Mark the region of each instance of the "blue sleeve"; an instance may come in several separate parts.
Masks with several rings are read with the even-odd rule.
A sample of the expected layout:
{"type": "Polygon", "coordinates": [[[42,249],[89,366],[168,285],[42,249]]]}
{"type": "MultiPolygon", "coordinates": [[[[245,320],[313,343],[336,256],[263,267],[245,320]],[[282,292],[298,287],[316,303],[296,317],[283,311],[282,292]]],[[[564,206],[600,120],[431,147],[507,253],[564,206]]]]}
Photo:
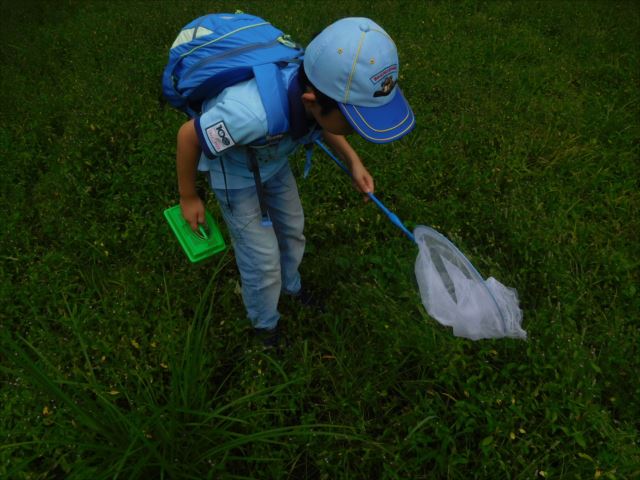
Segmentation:
{"type": "Polygon", "coordinates": [[[261,120],[256,113],[238,101],[231,99],[226,99],[215,104],[200,116],[195,119],[195,128],[203,153],[209,158],[221,155],[227,150],[237,145],[246,145],[267,135],[267,127],[266,122],[261,120]]]}

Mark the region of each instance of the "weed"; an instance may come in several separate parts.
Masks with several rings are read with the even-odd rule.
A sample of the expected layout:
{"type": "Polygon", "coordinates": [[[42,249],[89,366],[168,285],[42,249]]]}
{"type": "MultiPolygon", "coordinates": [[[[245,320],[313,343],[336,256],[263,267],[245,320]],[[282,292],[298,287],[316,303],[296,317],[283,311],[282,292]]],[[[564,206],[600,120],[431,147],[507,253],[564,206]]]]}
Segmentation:
{"type": "MultiPolygon", "coordinates": [[[[158,102],[161,75],[169,46],[181,25],[211,9],[210,2],[117,3],[72,1],[1,3],[2,27],[0,123],[0,364],[0,478],[568,478],[626,479],[640,476],[638,282],[640,99],[639,14],[632,2],[318,2],[246,2],[242,9],[265,17],[303,43],[336,17],[366,15],[380,22],[396,40],[401,58],[401,85],[417,116],[417,129],[396,145],[372,145],[354,137],[352,142],[376,180],[376,194],[408,224],[428,224],[452,239],[483,273],[519,290],[529,341],[468,341],[454,337],[425,314],[412,278],[416,249],[372,205],[363,203],[343,174],[317,150],[310,178],[298,182],[306,215],[307,250],[302,277],[325,295],[326,313],[316,313],[284,303],[282,324],[291,346],[277,359],[250,346],[232,253],[195,267],[185,260],[161,213],[177,201],[174,170],[175,134],[183,118],[158,102]]],[[[303,171],[303,153],[292,158],[293,171],[303,171]]],[[[219,10],[235,11],[237,2],[216,2],[219,10]]],[[[221,220],[211,195],[207,207],[221,220]]]]}

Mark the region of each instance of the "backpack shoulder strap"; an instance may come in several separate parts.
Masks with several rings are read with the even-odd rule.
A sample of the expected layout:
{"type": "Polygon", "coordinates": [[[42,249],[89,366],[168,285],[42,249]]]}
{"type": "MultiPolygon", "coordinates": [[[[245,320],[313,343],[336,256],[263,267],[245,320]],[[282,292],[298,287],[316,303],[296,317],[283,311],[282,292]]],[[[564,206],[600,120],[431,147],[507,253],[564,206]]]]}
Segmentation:
{"type": "Polygon", "coordinates": [[[269,63],[261,65],[254,66],[253,70],[256,82],[262,103],[266,111],[268,131],[267,142],[274,140],[281,136],[289,131],[289,107],[287,93],[279,66],[273,63],[269,63]]]}

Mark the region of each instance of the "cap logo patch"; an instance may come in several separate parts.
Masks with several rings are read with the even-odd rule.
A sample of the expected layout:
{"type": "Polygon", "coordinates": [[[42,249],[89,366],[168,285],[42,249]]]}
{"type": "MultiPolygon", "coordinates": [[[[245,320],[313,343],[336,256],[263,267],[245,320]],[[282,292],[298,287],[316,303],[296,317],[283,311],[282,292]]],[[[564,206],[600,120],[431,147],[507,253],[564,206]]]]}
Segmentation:
{"type": "Polygon", "coordinates": [[[397,64],[393,64],[386,67],[371,77],[369,78],[374,85],[377,84],[388,76],[392,74],[397,74],[398,68],[397,64]]]}
{"type": "Polygon", "coordinates": [[[381,89],[374,92],[374,97],[386,96],[390,94],[397,82],[392,76],[389,76],[384,79],[381,86],[381,89]]]}

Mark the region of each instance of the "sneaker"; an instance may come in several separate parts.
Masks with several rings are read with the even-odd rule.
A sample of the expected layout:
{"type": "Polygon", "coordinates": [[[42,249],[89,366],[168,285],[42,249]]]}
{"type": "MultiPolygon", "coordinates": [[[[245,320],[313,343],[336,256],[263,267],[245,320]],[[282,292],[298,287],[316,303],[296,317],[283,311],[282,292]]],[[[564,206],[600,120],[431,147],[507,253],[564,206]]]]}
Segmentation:
{"type": "Polygon", "coordinates": [[[265,348],[269,349],[278,347],[280,343],[280,330],[277,326],[272,329],[260,328],[254,328],[253,332],[255,336],[258,340],[265,348]]]}
{"type": "Polygon", "coordinates": [[[299,292],[290,296],[295,300],[301,304],[306,307],[312,308],[322,313],[326,312],[325,311],[325,305],[318,294],[314,291],[310,290],[304,286],[302,286],[299,292]]]}

